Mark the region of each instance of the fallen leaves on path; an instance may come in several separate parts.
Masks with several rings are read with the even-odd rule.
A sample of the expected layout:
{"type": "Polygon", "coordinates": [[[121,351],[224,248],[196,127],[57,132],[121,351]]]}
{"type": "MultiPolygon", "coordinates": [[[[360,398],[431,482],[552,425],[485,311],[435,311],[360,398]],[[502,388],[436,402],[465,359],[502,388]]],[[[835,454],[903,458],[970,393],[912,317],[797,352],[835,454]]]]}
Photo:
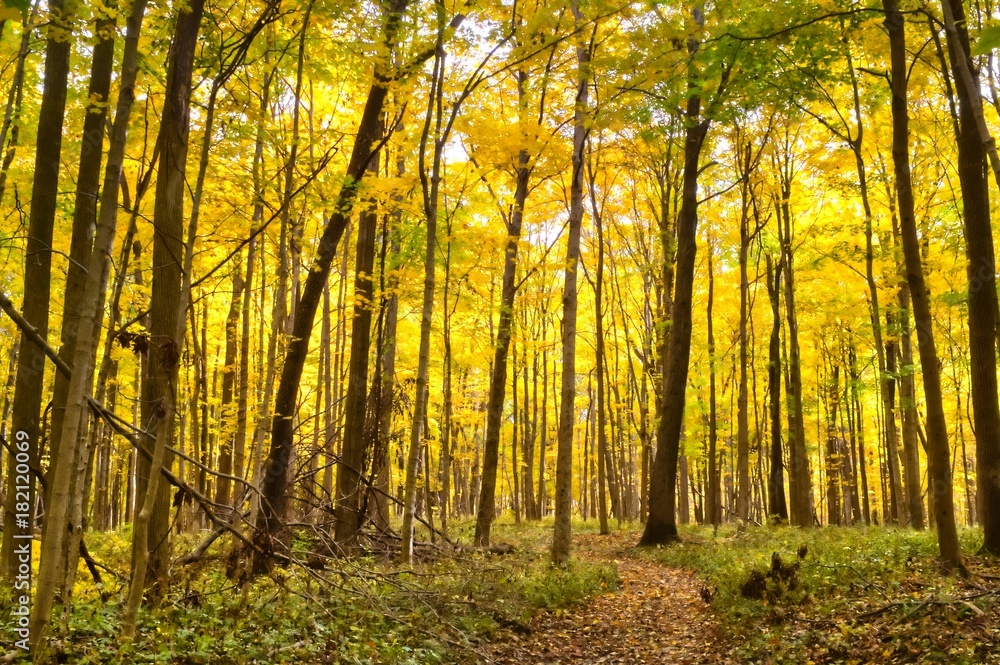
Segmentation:
{"type": "Polygon", "coordinates": [[[494,665],[548,665],[577,663],[614,665],[732,663],[710,610],[701,596],[702,584],[690,571],[667,567],[630,555],[636,534],[627,533],[602,536],[587,534],[576,537],[574,557],[616,561],[621,582],[620,589],[591,599],[582,605],[560,611],[541,614],[531,622],[532,633],[524,638],[511,634],[501,643],[492,644],[482,656],[482,662],[494,665]]]}

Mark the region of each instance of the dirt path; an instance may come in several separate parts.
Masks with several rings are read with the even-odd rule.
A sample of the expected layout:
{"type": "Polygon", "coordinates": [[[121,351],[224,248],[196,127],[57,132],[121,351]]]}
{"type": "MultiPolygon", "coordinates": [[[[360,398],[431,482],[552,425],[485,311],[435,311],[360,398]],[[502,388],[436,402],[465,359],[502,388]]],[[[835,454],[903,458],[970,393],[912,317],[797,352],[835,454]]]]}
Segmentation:
{"type": "Polygon", "coordinates": [[[531,623],[532,633],[524,637],[510,636],[504,643],[492,645],[482,661],[493,665],[606,664],[611,665],[733,663],[715,620],[701,596],[702,583],[689,571],[666,567],[632,556],[629,550],[635,541],[635,534],[615,534],[603,537],[587,534],[574,539],[574,556],[617,561],[622,584],[619,589],[563,611],[560,615],[548,613],[536,617],[531,623]]]}

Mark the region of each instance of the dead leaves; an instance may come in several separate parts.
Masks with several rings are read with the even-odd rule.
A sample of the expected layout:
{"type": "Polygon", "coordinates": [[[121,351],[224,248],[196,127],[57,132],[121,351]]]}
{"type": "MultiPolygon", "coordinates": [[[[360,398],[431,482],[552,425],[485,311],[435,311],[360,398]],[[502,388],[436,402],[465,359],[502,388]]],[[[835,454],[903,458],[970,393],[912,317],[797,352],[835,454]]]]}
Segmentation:
{"type": "Polygon", "coordinates": [[[622,585],[619,590],[592,599],[579,606],[561,612],[540,615],[532,622],[533,634],[523,641],[510,637],[506,644],[492,644],[483,661],[497,665],[593,663],[613,665],[730,663],[715,620],[701,596],[703,585],[691,572],[667,567],[631,556],[628,548],[634,544],[635,534],[615,534],[611,536],[582,535],[576,539],[574,556],[611,560],[617,563],[622,585]]]}

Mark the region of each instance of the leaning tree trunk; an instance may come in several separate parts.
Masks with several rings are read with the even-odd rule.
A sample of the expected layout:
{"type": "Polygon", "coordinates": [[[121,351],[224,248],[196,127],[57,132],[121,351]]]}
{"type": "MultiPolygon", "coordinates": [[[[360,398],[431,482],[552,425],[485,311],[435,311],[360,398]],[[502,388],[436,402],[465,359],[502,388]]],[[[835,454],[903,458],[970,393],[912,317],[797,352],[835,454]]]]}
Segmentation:
{"type": "MultiPolygon", "coordinates": [[[[508,239],[505,251],[505,261],[502,279],[500,313],[487,406],[487,427],[484,448],[484,461],[479,506],[477,514],[475,542],[479,546],[489,546],[490,527],[495,516],[494,509],[496,480],[507,368],[507,359],[512,333],[514,300],[516,293],[516,283],[517,253],[523,217],[523,209],[527,198],[530,173],[528,152],[522,149],[519,153],[514,205],[506,225],[508,239]]],[[[519,82],[522,87],[525,76],[519,75],[519,82]]]]}
{"type": "MultiPolygon", "coordinates": [[[[701,118],[701,98],[695,83],[697,73],[691,70],[685,116],[689,124],[685,131],[685,142],[681,209],[678,214],[676,283],[671,314],[671,324],[663,370],[662,416],[657,433],[658,445],[650,480],[649,515],[639,545],[663,544],[677,539],[675,512],[677,466],[690,354],[690,342],[692,322],[691,313],[696,251],[697,211],[698,163],[710,121],[701,118]]],[[[695,56],[697,44],[692,37],[689,43],[691,58],[695,56]]]]}
{"type": "MultiPolygon", "coordinates": [[[[287,509],[287,470],[294,454],[294,425],[292,416],[295,412],[299,385],[306,358],[314,320],[330,270],[337,246],[349,220],[364,174],[372,155],[374,145],[381,133],[381,115],[391,77],[387,62],[376,64],[373,82],[369,90],[346,172],[345,182],[338,195],[336,204],[319,240],[316,255],[295,308],[294,327],[288,345],[276,394],[270,446],[261,489],[261,506],[257,520],[259,544],[263,546],[265,557],[255,559],[254,568],[257,573],[268,567],[287,509]]],[[[350,466],[348,460],[342,460],[338,481],[338,502],[337,541],[352,540],[356,533],[359,504],[360,469],[350,466]],[[344,476],[344,486],[340,487],[340,476],[344,476]],[[341,514],[341,496],[345,513],[341,514]]],[[[385,42],[391,46],[403,11],[408,0],[392,0],[387,9],[387,18],[384,33],[385,42]]],[[[354,410],[363,425],[365,392],[363,384],[354,410]]],[[[352,382],[368,379],[366,370],[363,377],[351,375],[352,382]]],[[[345,435],[345,453],[348,448],[345,435]]],[[[367,370],[367,356],[364,360],[367,370]]]]}

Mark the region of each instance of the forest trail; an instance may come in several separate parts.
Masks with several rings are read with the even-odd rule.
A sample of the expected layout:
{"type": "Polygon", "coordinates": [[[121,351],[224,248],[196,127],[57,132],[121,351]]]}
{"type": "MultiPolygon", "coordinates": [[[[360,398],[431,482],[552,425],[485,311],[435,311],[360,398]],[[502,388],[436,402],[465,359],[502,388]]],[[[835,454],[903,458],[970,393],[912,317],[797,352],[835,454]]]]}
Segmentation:
{"type": "Polygon", "coordinates": [[[637,532],[617,532],[610,535],[581,534],[574,538],[574,557],[617,562],[621,584],[620,588],[565,610],[540,614],[531,621],[532,634],[522,637],[512,635],[503,642],[490,645],[481,662],[497,665],[557,665],[580,664],[637,665],[645,664],[690,665],[705,663],[729,664],[738,662],[727,655],[729,650],[715,618],[701,595],[702,583],[691,571],[666,566],[635,556],[632,548],[638,539],[637,532]]]}

